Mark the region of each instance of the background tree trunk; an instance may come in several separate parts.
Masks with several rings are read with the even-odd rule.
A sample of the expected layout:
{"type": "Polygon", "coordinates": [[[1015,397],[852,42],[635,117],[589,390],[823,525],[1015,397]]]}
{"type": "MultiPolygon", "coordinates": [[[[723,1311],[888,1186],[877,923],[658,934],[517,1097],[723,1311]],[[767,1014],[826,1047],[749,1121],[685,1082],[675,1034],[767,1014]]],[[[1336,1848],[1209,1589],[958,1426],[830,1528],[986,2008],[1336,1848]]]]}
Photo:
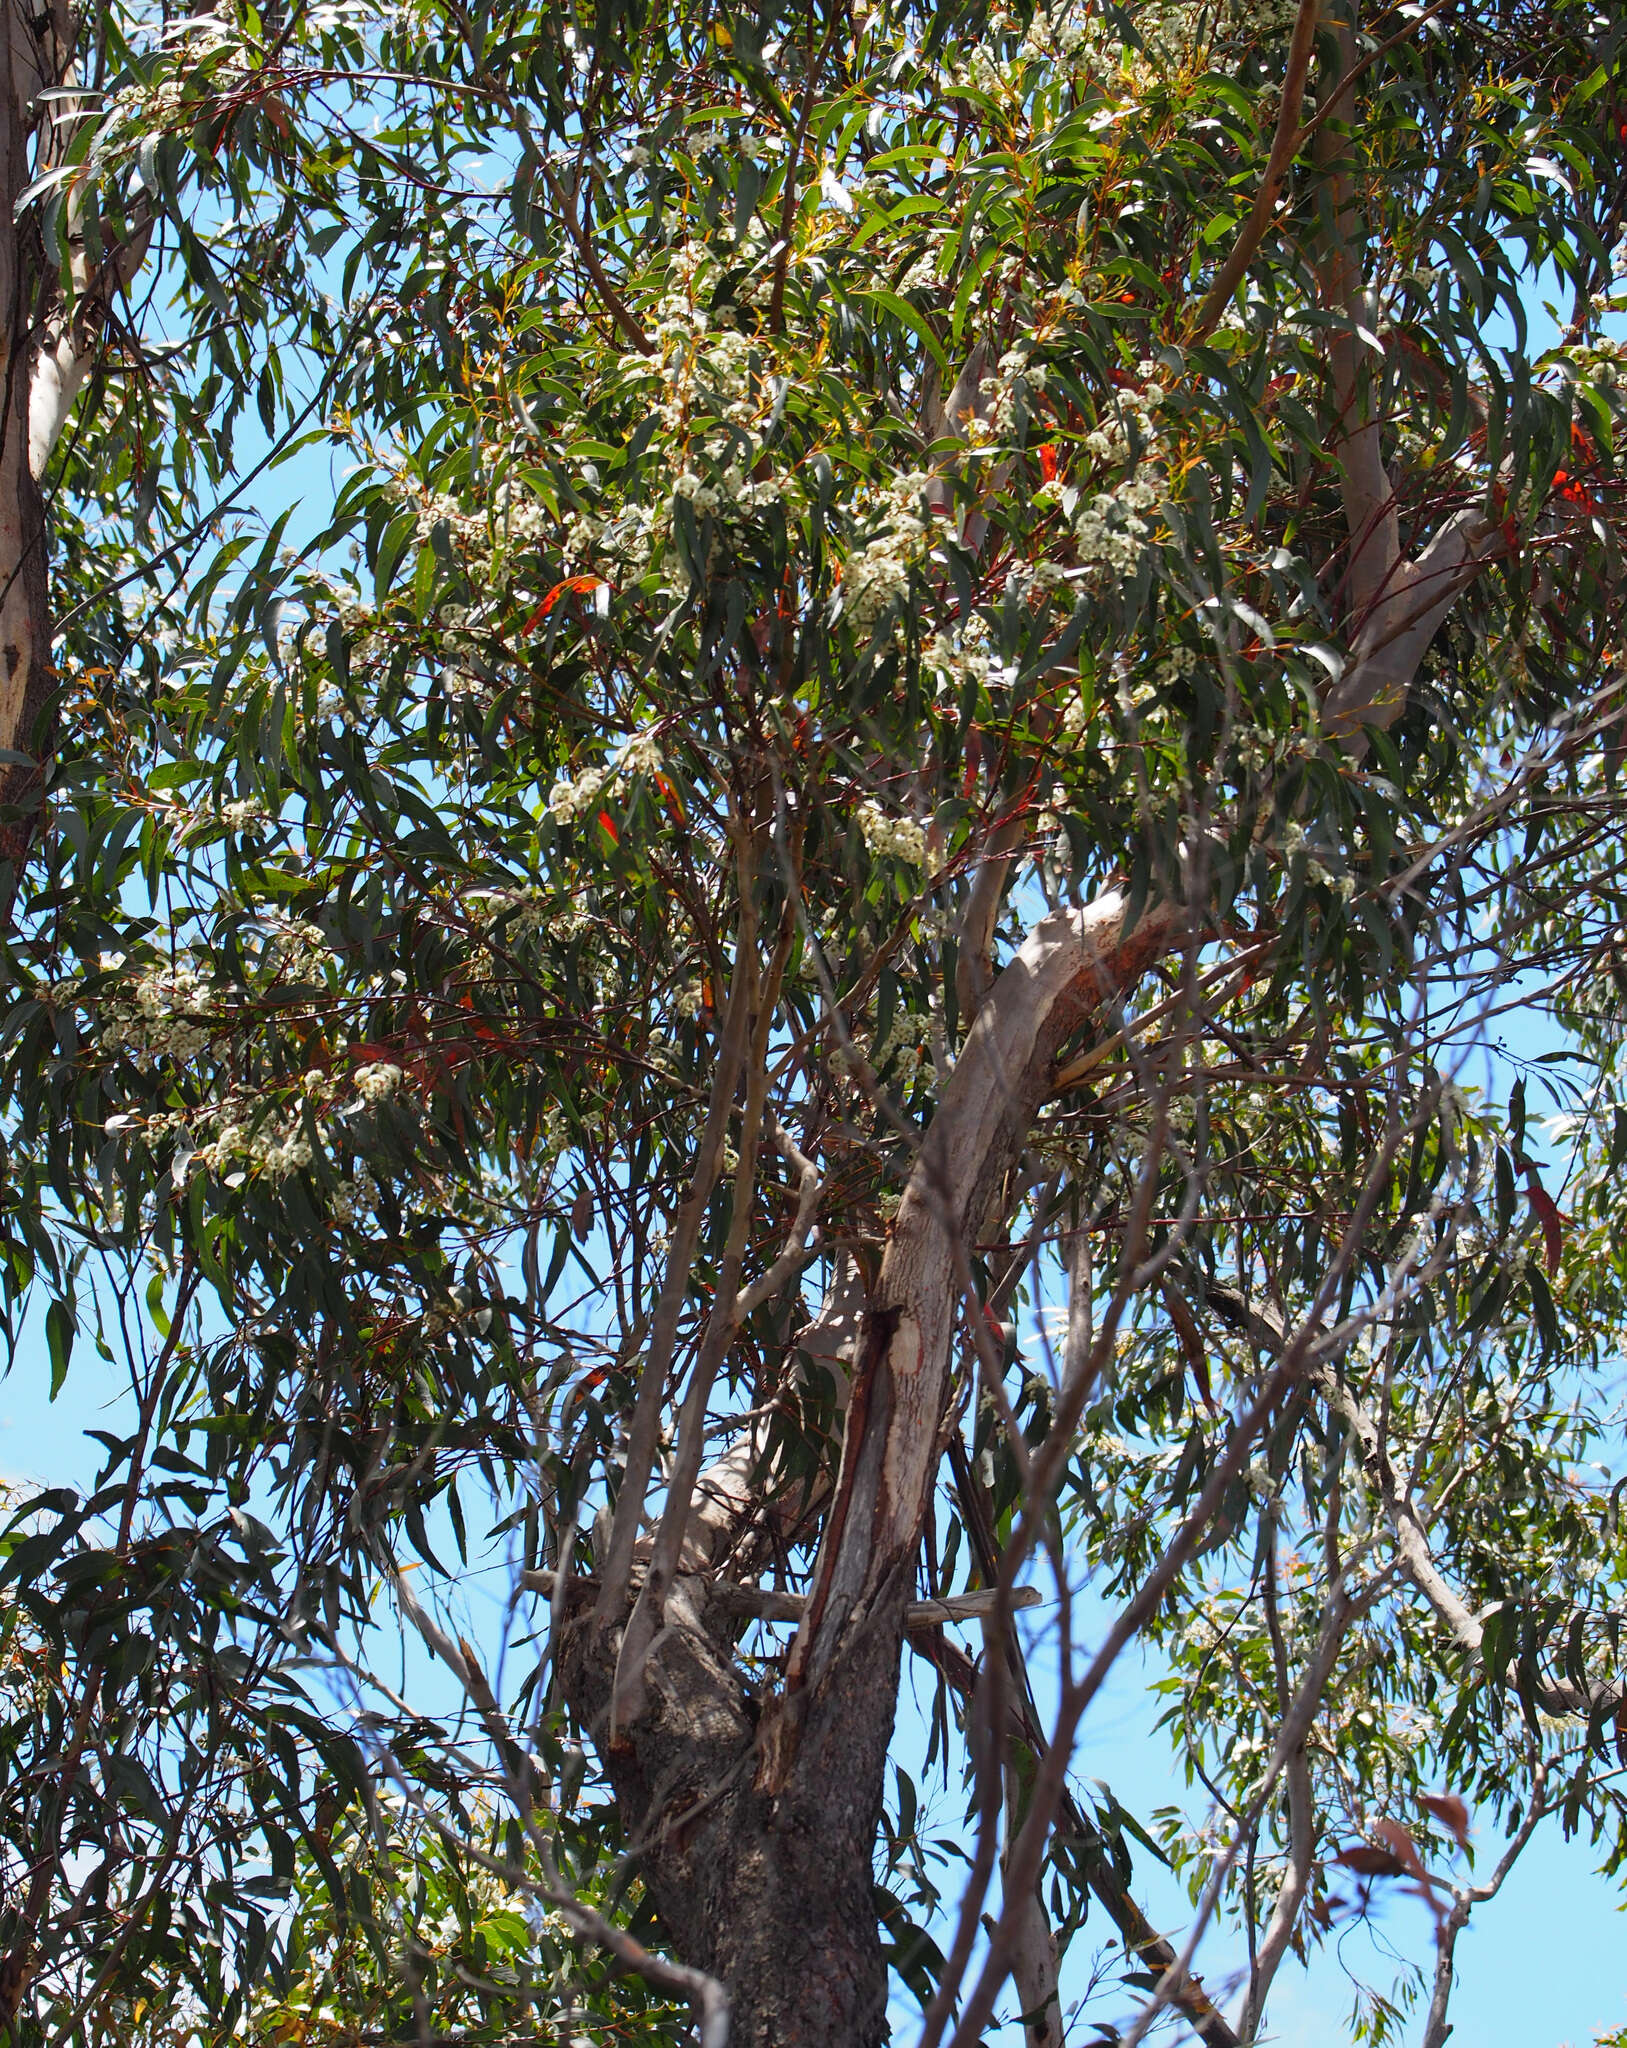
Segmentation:
{"type": "Polygon", "coordinates": [[[49,747],[55,680],[52,666],[45,510],[30,459],[30,421],[41,271],[33,222],[17,217],[18,204],[32,177],[29,149],[40,91],[62,76],[68,30],[65,8],[31,15],[9,0],[0,55],[6,73],[0,85],[0,345],[5,360],[0,392],[0,865],[0,896],[9,904],[17,866],[35,829],[49,747]]]}

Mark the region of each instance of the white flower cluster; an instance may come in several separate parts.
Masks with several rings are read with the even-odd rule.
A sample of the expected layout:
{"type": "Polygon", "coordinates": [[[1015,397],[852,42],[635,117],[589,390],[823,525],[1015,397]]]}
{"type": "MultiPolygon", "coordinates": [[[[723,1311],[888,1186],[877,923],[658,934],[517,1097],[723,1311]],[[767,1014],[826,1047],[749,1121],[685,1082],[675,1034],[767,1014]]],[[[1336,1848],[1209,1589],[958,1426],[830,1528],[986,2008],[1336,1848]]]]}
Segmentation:
{"type": "Polygon", "coordinates": [[[1154,685],[1161,690],[1171,688],[1195,672],[1198,662],[1197,650],[1187,646],[1177,646],[1169,651],[1156,666],[1153,676],[1154,685]]]}
{"type": "Polygon", "coordinates": [[[668,290],[656,306],[649,335],[661,360],[660,373],[668,387],[668,400],[661,413],[662,423],[672,430],[683,426],[695,365],[693,343],[709,334],[711,324],[707,310],[698,302],[716,281],[716,266],[707,248],[691,240],[673,251],[673,268],[668,290]]]}
{"type": "Polygon", "coordinates": [[[1062,711],[1059,728],[1059,743],[1066,747],[1077,746],[1097,713],[1094,705],[1088,706],[1082,691],[1071,696],[1062,711]]]}
{"type": "MultiPolygon", "coordinates": [[[[1130,61],[1123,38],[1110,13],[1083,0],[1058,0],[1054,6],[1037,8],[1018,40],[1019,21],[1009,9],[994,7],[987,17],[985,42],[958,50],[939,67],[942,83],[950,90],[970,90],[995,98],[1024,89],[1024,73],[1035,64],[1101,75],[1130,61]]],[[[1140,52],[1129,66],[1132,78],[1192,60],[1213,38],[1219,25],[1235,28],[1247,10],[1248,24],[1260,36],[1273,33],[1280,16],[1291,24],[1296,11],[1294,0],[1227,0],[1218,7],[1213,0],[1138,0],[1134,21],[1140,52]]]]}
{"type": "Polygon", "coordinates": [[[889,1077],[900,1090],[907,1092],[912,1086],[926,1058],[921,1020],[899,1011],[894,1017],[886,1036],[872,1047],[871,1064],[878,1075],[890,1072],[889,1077]]]}
{"type": "Polygon", "coordinates": [[[1044,561],[1015,563],[1007,576],[1007,589],[1014,597],[1038,609],[1052,596],[1067,596],[1073,579],[1062,565],[1044,561]]]}
{"type": "MultiPolygon", "coordinates": [[[[1297,14],[1296,0],[1191,0],[1138,0],[1134,19],[1141,55],[1131,72],[1159,71],[1194,60],[1221,34],[1232,36],[1244,28],[1257,40],[1270,40],[1291,30],[1297,14]]],[[[1125,54],[1123,40],[1107,10],[1090,5],[1087,0],[1059,0],[1055,6],[1037,9],[1018,49],[1019,61],[1029,63],[1063,61],[1099,72],[1106,66],[1117,66],[1125,54]]],[[[999,17],[997,12],[990,15],[991,29],[999,17]]]]}
{"type": "Polygon", "coordinates": [[[891,816],[873,799],[866,798],[858,806],[857,821],[866,845],[873,853],[898,859],[917,868],[924,866],[927,859],[927,837],[924,828],[913,820],[891,816]]]}
{"type": "Polygon", "coordinates": [[[624,744],[615,762],[609,765],[590,764],[573,778],[568,771],[562,771],[549,795],[548,808],[558,824],[567,825],[583,814],[619,779],[638,774],[650,775],[659,771],[663,761],[654,729],[646,729],[632,735],[624,744]]]}
{"type": "Polygon", "coordinates": [[[1302,860],[1307,880],[1330,888],[1345,901],[1349,901],[1355,894],[1355,878],[1321,858],[1315,845],[1295,821],[1291,820],[1283,827],[1279,844],[1283,856],[1287,861],[1302,860]]]}
{"type": "Polygon", "coordinates": [[[673,485],[673,497],[690,502],[698,514],[724,517],[748,515],[780,501],[783,495],[780,483],[771,477],[755,481],[748,480],[737,462],[714,474],[713,481],[708,482],[694,469],[684,469],[673,485]]]}
{"type": "Polygon", "coordinates": [[[541,930],[549,923],[551,902],[548,891],[532,888],[491,888],[465,892],[461,900],[468,915],[478,925],[489,926],[506,919],[505,930],[522,934],[541,930]]]}
{"type": "Polygon", "coordinates": [[[1571,360],[1579,371],[1601,387],[1623,391],[1627,396],[1627,340],[1599,336],[1586,345],[1571,351],[1571,360]]]}
{"type": "Polygon", "coordinates": [[[224,1119],[215,1137],[194,1156],[211,1171],[225,1174],[230,1182],[233,1170],[254,1169],[270,1180],[284,1179],[312,1164],[312,1146],[300,1119],[268,1117],[254,1124],[224,1119]]]}
{"type": "Polygon", "coordinates": [[[1020,61],[1035,62],[1056,58],[1070,59],[1085,53],[1096,54],[1100,36],[1100,17],[1079,5],[1062,4],[1051,10],[1041,6],[1035,10],[1018,52],[1020,61]]]}
{"type": "Polygon", "coordinates": [[[1060,783],[1052,783],[1034,815],[1031,827],[1037,863],[1042,867],[1048,866],[1061,875],[1070,871],[1072,861],[1071,850],[1064,827],[1064,816],[1068,808],[1066,791],[1060,783]]]}
{"type": "MultiPolygon", "coordinates": [[[[754,219],[730,255],[731,267],[745,266],[746,274],[736,285],[736,296],[741,304],[761,309],[770,304],[778,260],[778,240],[761,221],[754,219]]],[[[788,270],[798,267],[799,256],[794,251],[788,254],[788,270]]]]}
{"type": "Polygon", "coordinates": [[[134,1053],[137,1065],[144,1068],[160,1057],[182,1063],[196,1056],[210,1041],[210,1028],[203,1015],[209,1003],[209,990],[201,977],[190,965],[154,966],[123,989],[112,990],[96,1000],[101,1024],[96,1037],[103,1051],[134,1053]]]}
{"type": "Polygon", "coordinates": [[[958,55],[942,68],[944,81],[951,89],[973,91],[991,98],[999,98],[1011,82],[1011,70],[995,53],[982,44],[977,44],[958,55]]]}
{"type": "Polygon", "coordinates": [[[415,516],[415,537],[420,547],[428,542],[435,527],[444,523],[453,540],[479,545],[484,543],[487,533],[486,515],[468,513],[457,500],[447,495],[416,492],[406,480],[398,479],[395,485],[395,495],[410,503],[415,516]]]}
{"type": "Polygon", "coordinates": [[[336,716],[346,727],[354,727],[358,721],[358,710],[347,699],[342,689],[333,684],[326,684],[319,690],[314,716],[318,721],[336,716]]]}
{"type": "Polygon", "coordinates": [[[900,537],[889,534],[875,539],[849,560],[844,571],[844,599],[846,611],[860,627],[873,625],[879,616],[907,596],[909,584],[909,551],[900,537]]]}
{"type": "Polygon", "coordinates": [[[937,291],[942,279],[944,254],[950,239],[947,230],[932,229],[928,231],[922,252],[916,256],[901,276],[896,288],[902,295],[916,290],[937,291]]]}
{"type": "Polygon", "coordinates": [[[1082,506],[1075,521],[1075,536],[1083,565],[1120,576],[1134,573],[1153,528],[1142,515],[1156,507],[1160,490],[1143,476],[1133,476],[1110,490],[1097,493],[1082,506]]]}
{"type": "Polygon", "coordinates": [[[596,765],[590,765],[574,778],[564,770],[550,792],[548,807],[556,822],[562,825],[570,824],[590,807],[611,778],[611,771],[596,765]]]}
{"type": "Polygon", "coordinates": [[[374,1175],[364,1161],[354,1165],[350,1180],[341,1183],[334,1191],[330,1203],[330,1212],[335,1222],[349,1224],[377,1210],[378,1188],[374,1175]]]}
{"type": "Polygon", "coordinates": [[[398,1091],[404,1078],[403,1069],[394,1063],[383,1061],[367,1063],[358,1067],[352,1076],[353,1084],[363,1100],[370,1104],[377,1104],[391,1099],[398,1091]]]}
{"type": "Polygon", "coordinates": [[[637,504],[624,505],[612,519],[602,519],[584,511],[574,512],[566,522],[561,536],[561,551],[566,566],[574,573],[609,563],[619,567],[634,581],[646,573],[664,528],[662,516],[653,507],[637,504]]]}
{"type": "Polygon", "coordinates": [[[207,8],[165,24],[159,34],[163,48],[178,60],[177,69],[150,85],[130,84],[107,100],[98,155],[105,156],[115,141],[138,139],[197,118],[198,102],[187,105],[186,86],[196,80],[206,81],[209,92],[224,96],[240,91],[253,77],[250,58],[236,25],[225,13],[207,8]]]}
{"type": "Polygon", "coordinates": [[[291,917],[273,919],[262,945],[261,964],[264,969],[297,980],[316,980],[324,976],[335,958],[326,934],[315,922],[291,917]]]}
{"type": "MultiPolygon", "coordinates": [[[[338,625],[348,644],[352,688],[358,680],[386,664],[391,654],[391,637],[378,630],[378,612],[358,599],[354,588],[335,579],[326,581],[333,622],[338,625]]],[[[348,727],[357,724],[357,708],[337,685],[330,682],[320,693],[316,709],[317,719],[338,715],[348,727]]],[[[303,718],[303,704],[296,711],[296,716],[303,718]]]]}
{"type": "Polygon", "coordinates": [[[943,697],[950,701],[957,701],[968,681],[981,685],[988,681],[993,662],[988,649],[988,626],[982,615],[974,613],[963,622],[956,634],[937,633],[923,649],[924,664],[939,680],[943,697]]]}
{"type": "Polygon", "coordinates": [[[222,823],[229,832],[241,831],[252,825],[266,821],[268,814],[265,806],[258,798],[243,798],[224,803],[220,815],[222,823]]]}
{"type": "Polygon", "coordinates": [[[684,451],[672,486],[674,499],[688,502],[699,515],[723,519],[747,517],[780,500],[783,486],[772,477],[749,477],[761,454],[759,429],[773,402],[764,388],[757,343],[731,326],[716,326],[697,300],[713,281],[715,265],[705,249],[690,243],[679,251],[672,287],[659,303],[652,335],[661,358],[655,372],[663,388],[657,414],[667,432],[684,451]],[[698,415],[708,427],[698,442],[689,439],[689,422],[698,415]]]}
{"type": "Polygon", "coordinates": [[[1044,365],[1030,367],[1027,349],[1020,346],[1009,350],[1002,356],[995,372],[981,381],[980,392],[986,403],[982,413],[967,421],[968,443],[974,446],[1009,442],[1016,433],[1020,401],[1028,391],[1040,389],[1044,382],[1044,365]]]}
{"type": "Polygon", "coordinates": [[[842,574],[843,608],[860,628],[873,626],[883,613],[908,594],[910,565],[921,557],[930,529],[924,513],[924,495],[932,479],[922,472],[907,472],[898,477],[884,495],[882,530],[848,558],[842,574]]]}
{"type": "Polygon", "coordinates": [[[1178,645],[1148,669],[1137,673],[1127,663],[1115,664],[1117,704],[1128,719],[1158,703],[1163,695],[1196,670],[1198,657],[1195,649],[1178,645]]]}
{"type": "Polygon", "coordinates": [[[1137,366],[1142,389],[1124,393],[1121,413],[1104,421],[1085,438],[1082,445],[1100,463],[1114,467],[1133,458],[1138,440],[1141,450],[1134,470],[1115,484],[1078,502],[1070,486],[1057,493],[1064,510],[1074,516],[1075,535],[1083,565],[1114,575],[1132,574],[1154,529],[1145,515],[1158,506],[1163,472],[1158,457],[1158,428],[1152,415],[1167,394],[1155,378],[1159,365],[1148,359],[1137,366]]]}

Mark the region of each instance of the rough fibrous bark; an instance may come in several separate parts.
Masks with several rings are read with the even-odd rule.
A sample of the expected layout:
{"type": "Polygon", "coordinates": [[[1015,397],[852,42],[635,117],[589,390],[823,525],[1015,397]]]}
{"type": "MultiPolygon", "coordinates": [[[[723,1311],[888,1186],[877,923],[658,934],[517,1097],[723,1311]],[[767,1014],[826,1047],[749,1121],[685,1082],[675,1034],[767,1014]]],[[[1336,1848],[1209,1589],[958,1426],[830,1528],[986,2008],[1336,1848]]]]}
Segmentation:
{"type": "MultiPolygon", "coordinates": [[[[886,1971],[877,1933],[871,1862],[897,1686],[898,1630],[879,1630],[844,1663],[840,1682],[823,1693],[803,1723],[796,1770],[781,1788],[767,1790],[756,1781],[757,1704],[743,1691],[727,1633],[708,1633],[699,1582],[684,1581],[669,1600],[667,1624],[646,1659],[643,1709],[605,1759],[619,1805],[639,1835],[639,1868],[651,1898],[680,1954],[730,1987],[733,2005],[731,2048],[866,2048],[885,2038],[886,1971]]],[[[586,1614],[565,1631],[561,1673],[578,1712],[600,1726],[607,1715],[619,1637],[586,1614]]]]}

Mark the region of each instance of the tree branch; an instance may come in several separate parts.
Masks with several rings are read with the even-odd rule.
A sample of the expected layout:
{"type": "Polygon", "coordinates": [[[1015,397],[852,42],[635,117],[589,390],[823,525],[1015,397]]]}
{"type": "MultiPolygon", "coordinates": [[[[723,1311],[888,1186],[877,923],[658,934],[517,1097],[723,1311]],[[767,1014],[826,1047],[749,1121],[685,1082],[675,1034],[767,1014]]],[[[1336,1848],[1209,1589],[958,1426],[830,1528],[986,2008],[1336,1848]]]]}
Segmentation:
{"type": "Polygon", "coordinates": [[[1317,131],[1317,158],[1327,180],[1331,206],[1319,275],[1323,306],[1341,317],[1328,336],[1329,365],[1336,422],[1333,457],[1339,472],[1351,552],[1348,573],[1353,615],[1360,626],[1383,591],[1390,588],[1400,561],[1399,523],[1394,489],[1382,458],[1379,423],[1371,416],[1370,381],[1365,378],[1358,328],[1373,326],[1363,295],[1363,264],[1359,254],[1360,222],[1349,171],[1350,133],[1354,113],[1355,35],[1348,20],[1335,24],[1335,79],[1317,131]]]}
{"type": "Polygon", "coordinates": [[[743,894],[735,971],[726,1004],[706,1121],[697,1150],[690,1184],[673,1229],[628,1433],[626,1458],[604,1562],[598,1618],[605,1624],[619,1619],[626,1596],[644,1503],[655,1464],[666,1381],[700,1230],[721,1172],[728,1125],[747,1051],[751,1025],[750,992],[755,983],[755,928],[749,888],[743,894]]]}
{"type": "Polygon", "coordinates": [[[994,977],[993,943],[1013,850],[1022,843],[1027,831],[1026,821],[1020,817],[1005,820],[989,833],[962,913],[956,964],[956,999],[963,1026],[972,1022],[994,977]]]}
{"type": "MultiPolygon", "coordinates": [[[[149,207],[142,205],[142,215],[128,239],[94,271],[90,267],[83,235],[74,235],[71,246],[70,265],[75,295],[46,319],[33,365],[29,399],[29,467],[36,482],[42,478],[97,356],[111,301],[128,289],[145,259],[154,228],[149,207]]],[[[70,210],[77,216],[82,207],[76,197],[70,210]]]]}
{"type": "Polygon", "coordinates": [[[1197,314],[1192,341],[1203,341],[1218,323],[1269,228],[1280,188],[1301,142],[1299,118],[1323,0],[1301,0],[1290,43],[1275,134],[1263,177],[1248,215],[1197,314]]]}
{"type": "MultiPolygon", "coordinates": [[[[623,1970],[641,1977],[656,1990],[683,1998],[695,2009],[701,2048],[728,2048],[729,2000],[726,1988],[710,1973],[652,1954],[630,1934],[583,1901],[563,1879],[547,1838],[536,1824],[529,1760],[519,1747],[470,1644],[447,1635],[419,1603],[406,1580],[387,1555],[379,1558],[401,1609],[429,1650],[453,1673],[474,1706],[502,1765],[511,1799],[541,1867],[541,1878],[518,1878],[504,1866],[503,1874],[540,1892],[564,1917],[575,1935],[602,1947],[623,1970]]],[[[466,1853],[471,1845],[458,1836],[456,1845],[466,1853]]]]}
{"type": "MultiPolygon", "coordinates": [[[[1313,1384],[1351,1430],[1364,1472],[1379,1498],[1400,1565],[1461,1649],[1477,1662],[1483,1658],[1485,1626],[1438,1568],[1423,1520],[1408,1490],[1400,1484],[1379,1424],[1328,1358],[1319,1358],[1309,1370],[1313,1384]]],[[[1601,1683],[1583,1690],[1567,1682],[1539,1678],[1533,1692],[1540,1710],[1557,1718],[1614,1712],[1627,1698],[1627,1688],[1601,1683]]],[[[1281,1323],[1272,1311],[1255,1302],[1246,1302],[1232,1290],[1210,1282],[1203,1289],[1212,1305],[1263,1349],[1279,1353],[1286,1340],[1281,1323]]],[[[1512,1666],[1501,1675],[1504,1683],[1511,1683],[1512,1666]]]]}
{"type": "MultiPolygon", "coordinates": [[[[799,1622],[807,1611],[808,1595],[722,1580],[708,1580],[701,1586],[706,1606],[731,1620],[799,1622]]],[[[904,1607],[904,1626],[908,1632],[920,1632],[947,1624],[981,1621],[995,1612],[1000,1596],[997,1589],[981,1589],[972,1592],[910,1602],[904,1607]]],[[[557,1573],[547,1568],[522,1573],[520,1582],[525,1588],[551,1598],[560,1582],[557,1573]]],[[[1023,1610],[1041,1605],[1044,1597],[1037,1587],[1025,1586],[1013,1590],[1006,1604],[1023,1610]]],[[[593,1593],[599,1583],[590,1575],[570,1574],[567,1590],[593,1593]]]]}
{"type": "MultiPolygon", "coordinates": [[[[1283,1878],[1268,1926],[1254,1963],[1239,2029],[1239,2040],[1246,2045],[1255,2040],[1274,1978],[1291,1942],[1314,1869],[1315,1808],[1307,1748],[1310,1721],[1306,1717],[1286,1751],[1283,1768],[1289,1819],[1287,1854],[1283,1878]]],[[[1261,1584],[1280,1710],[1286,1727],[1294,1705],[1278,1603],[1276,1526],[1273,1520],[1267,1526],[1268,1553],[1261,1584]]]]}
{"type": "Polygon", "coordinates": [[[787,1692],[819,1681],[851,1632],[859,1633],[887,1588],[913,1561],[936,1464],[958,1297],[952,1236],[960,1231],[977,1240],[1051,1081],[1056,1051],[1074,1030],[1164,953],[1189,922],[1183,906],[1155,904],[1129,929],[1127,898],[1111,889],[1086,907],[1057,911],[1039,922],[991,989],[951,1074],[905,1190],[867,1320],[835,1495],[816,1569],[812,1599],[787,1672],[787,1692]]]}
{"type": "Polygon", "coordinates": [[[1532,1796],[1526,1814],[1489,1880],[1478,1886],[1454,1887],[1453,1903],[1441,1923],[1431,2000],[1420,2048],[1442,2048],[1453,2030],[1446,2017],[1453,1982],[1455,1941],[1468,1922],[1472,1906],[1495,1896],[1526,1846],[1538,1822],[1549,1811],[1546,1801],[1547,1766],[1539,1762],[1534,1770],[1532,1796]]]}
{"type": "Polygon", "coordinates": [[[577,219],[574,207],[551,166],[539,155],[539,167],[569,238],[585,268],[596,292],[614,322],[639,353],[648,356],[654,353],[653,344],[605,272],[589,233],[577,219]]]}

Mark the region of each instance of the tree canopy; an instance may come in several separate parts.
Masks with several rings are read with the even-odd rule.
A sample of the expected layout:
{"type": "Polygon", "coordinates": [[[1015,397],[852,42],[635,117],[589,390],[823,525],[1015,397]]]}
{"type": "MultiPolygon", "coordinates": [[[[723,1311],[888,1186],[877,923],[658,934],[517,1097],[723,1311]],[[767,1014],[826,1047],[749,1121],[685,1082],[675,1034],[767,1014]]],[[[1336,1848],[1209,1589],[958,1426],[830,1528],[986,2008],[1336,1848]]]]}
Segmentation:
{"type": "Polygon", "coordinates": [[[14,1489],[0,1570],[0,2020],[13,2042],[638,2040],[817,2048],[1077,2039],[1102,2011],[1127,2045],[1165,2014],[1214,2045],[1256,2040],[1280,1974],[1402,1884],[1430,1903],[1435,1942],[1355,2000],[1352,2039],[1445,2041],[1459,1933],[1539,1826],[1614,1873],[1627,1857],[1620,1352],[1627,1307],[1622,576],[1627,77],[1616,16],[1579,0],[1059,0],[1057,5],[366,0],[171,9],[10,10],[0,230],[0,737],[4,1312],[14,1357],[68,1403],[111,1373],[129,1383],[81,1491],[14,1489]],[[1139,1816],[1076,1775],[1093,1700],[1137,1644],[1184,1798],[1139,1816]],[[1161,1854],[1190,1886],[1186,1931],[1147,1921],[1136,1871],[1161,1854]],[[1204,1975],[1233,1932],[1242,1981],[1204,1975]]]}

